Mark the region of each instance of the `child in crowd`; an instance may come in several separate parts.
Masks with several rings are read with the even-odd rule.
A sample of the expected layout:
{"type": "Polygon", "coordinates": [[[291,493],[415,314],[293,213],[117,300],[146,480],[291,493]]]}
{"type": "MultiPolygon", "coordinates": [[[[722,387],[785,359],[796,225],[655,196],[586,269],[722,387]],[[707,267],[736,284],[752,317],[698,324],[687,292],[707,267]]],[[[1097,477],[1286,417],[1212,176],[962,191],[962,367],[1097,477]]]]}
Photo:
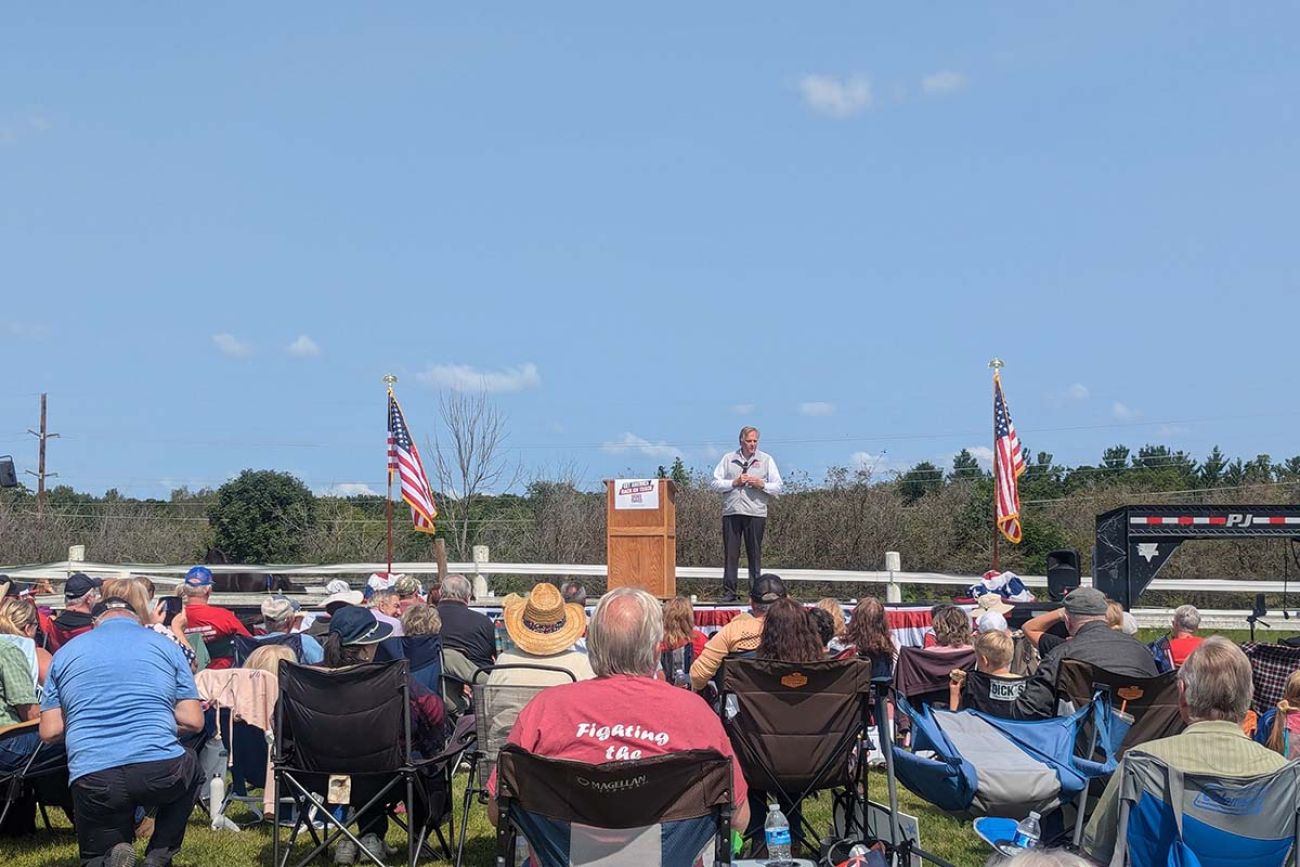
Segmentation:
{"type": "Polygon", "coordinates": [[[1300,757],[1300,671],[1294,671],[1288,678],[1285,685],[1283,696],[1275,708],[1269,710],[1261,718],[1255,734],[1255,740],[1289,759],[1300,757]]]}
{"type": "Polygon", "coordinates": [[[1000,631],[982,632],[975,641],[976,671],[984,676],[969,679],[965,671],[957,669],[950,674],[950,708],[954,711],[969,708],[1003,718],[1011,718],[1015,701],[1023,691],[1025,683],[1023,676],[1013,674],[1010,669],[1014,648],[1013,640],[1008,633],[1000,631]]]}

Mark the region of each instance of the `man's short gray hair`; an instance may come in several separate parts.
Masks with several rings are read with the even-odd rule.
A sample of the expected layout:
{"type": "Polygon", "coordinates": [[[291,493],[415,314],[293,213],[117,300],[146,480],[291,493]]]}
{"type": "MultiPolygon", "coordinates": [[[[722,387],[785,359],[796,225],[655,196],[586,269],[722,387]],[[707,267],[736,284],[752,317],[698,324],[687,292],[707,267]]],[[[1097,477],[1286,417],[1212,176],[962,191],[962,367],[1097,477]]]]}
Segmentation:
{"type": "Polygon", "coordinates": [[[1178,679],[1183,689],[1183,696],[1192,720],[1222,720],[1239,724],[1245,717],[1253,696],[1252,670],[1248,658],[1236,644],[1221,636],[1213,636],[1204,640],[1187,658],[1178,672],[1178,679]]]}
{"type": "Polygon", "coordinates": [[[591,666],[598,677],[620,674],[652,677],[659,663],[658,647],[663,635],[663,608],[657,599],[644,590],[624,587],[606,593],[597,604],[588,628],[588,649],[591,666]]]}
{"type": "Polygon", "coordinates": [[[459,601],[468,603],[473,597],[472,584],[465,576],[458,574],[449,574],[442,581],[440,587],[440,598],[446,600],[459,601]]]}
{"type": "Polygon", "coordinates": [[[1177,630],[1192,633],[1197,631],[1201,622],[1201,616],[1199,611],[1194,605],[1186,604],[1175,609],[1173,616],[1173,627],[1177,630]]]}
{"type": "Polygon", "coordinates": [[[187,598],[197,598],[210,596],[212,589],[212,585],[196,586],[190,586],[182,581],[176,588],[177,595],[187,598]]]}
{"type": "Polygon", "coordinates": [[[391,599],[396,600],[401,598],[399,593],[394,588],[385,588],[374,591],[371,596],[371,605],[376,606],[383,602],[391,599]]]}

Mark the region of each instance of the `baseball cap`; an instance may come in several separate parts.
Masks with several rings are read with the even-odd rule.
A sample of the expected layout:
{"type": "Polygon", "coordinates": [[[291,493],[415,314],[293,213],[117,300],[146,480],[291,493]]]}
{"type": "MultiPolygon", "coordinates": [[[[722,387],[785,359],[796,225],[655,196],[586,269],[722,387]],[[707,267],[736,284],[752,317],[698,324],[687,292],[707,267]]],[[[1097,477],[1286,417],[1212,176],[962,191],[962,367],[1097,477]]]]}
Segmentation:
{"type": "Polygon", "coordinates": [[[120,597],[110,596],[98,602],[91,610],[91,615],[92,619],[97,619],[110,611],[127,610],[135,613],[129,601],[120,597]]]}
{"type": "Polygon", "coordinates": [[[272,622],[281,622],[286,620],[301,609],[301,605],[296,601],[280,594],[276,594],[268,597],[262,601],[260,608],[264,620],[272,622]]]}
{"type": "Polygon", "coordinates": [[[65,584],[65,599],[79,599],[91,590],[98,588],[103,584],[102,579],[92,578],[82,573],[78,572],[69,577],[65,584]]]}
{"type": "Polygon", "coordinates": [[[750,589],[750,596],[751,600],[762,603],[770,603],[787,597],[788,593],[785,583],[779,576],[771,573],[766,573],[759,576],[759,578],[752,582],[750,589]]]}
{"type": "Polygon", "coordinates": [[[422,590],[419,580],[413,576],[403,575],[398,575],[392,587],[402,596],[410,596],[418,593],[422,590]]]}
{"type": "Polygon", "coordinates": [[[200,587],[211,586],[213,583],[213,578],[211,570],[204,566],[195,566],[188,571],[184,578],[184,584],[191,587],[200,587]]]}
{"type": "Polygon", "coordinates": [[[365,645],[377,643],[388,637],[394,629],[390,624],[378,622],[369,609],[353,605],[346,605],[333,613],[330,622],[329,631],[338,635],[341,645],[365,645]]]}
{"type": "Polygon", "coordinates": [[[1064,606],[1068,614],[1083,616],[1101,616],[1106,614],[1107,608],[1107,601],[1105,595],[1099,590],[1089,587],[1079,587],[1072,591],[1065,597],[1064,606]]]}

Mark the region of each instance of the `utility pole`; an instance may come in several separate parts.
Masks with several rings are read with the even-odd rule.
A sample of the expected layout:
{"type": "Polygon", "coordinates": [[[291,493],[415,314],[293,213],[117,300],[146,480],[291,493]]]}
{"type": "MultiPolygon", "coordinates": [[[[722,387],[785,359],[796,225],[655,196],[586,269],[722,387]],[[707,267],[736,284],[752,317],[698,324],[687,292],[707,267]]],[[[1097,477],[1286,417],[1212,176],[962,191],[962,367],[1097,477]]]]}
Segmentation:
{"type": "Polygon", "coordinates": [[[38,471],[34,474],[30,469],[25,472],[37,476],[37,514],[42,514],[44,509],[46,496],[46,477],[57,477],[57,473],[46,473],[46,443],[49,438],[56,438],[60,435],[56,433],[51,434],[47,432],[47,393],[40,393],[40,413],[39,432],[28,429],[28,433],[38,438],[39,444],[38,471]]]}

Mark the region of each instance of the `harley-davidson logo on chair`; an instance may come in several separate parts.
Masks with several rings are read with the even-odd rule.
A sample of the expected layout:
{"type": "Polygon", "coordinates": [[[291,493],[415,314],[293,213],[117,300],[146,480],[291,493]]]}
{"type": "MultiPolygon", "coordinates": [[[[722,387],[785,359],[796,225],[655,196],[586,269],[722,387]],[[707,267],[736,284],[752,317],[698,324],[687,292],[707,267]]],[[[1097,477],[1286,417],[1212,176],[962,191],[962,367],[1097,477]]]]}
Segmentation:
{"type": "Polygon", "coordinates": [[[780,683],[789,688],[796,689],[801,688],[808,683],[808,678],[800,672],[794,672],[781,678],[780,683]]]}

